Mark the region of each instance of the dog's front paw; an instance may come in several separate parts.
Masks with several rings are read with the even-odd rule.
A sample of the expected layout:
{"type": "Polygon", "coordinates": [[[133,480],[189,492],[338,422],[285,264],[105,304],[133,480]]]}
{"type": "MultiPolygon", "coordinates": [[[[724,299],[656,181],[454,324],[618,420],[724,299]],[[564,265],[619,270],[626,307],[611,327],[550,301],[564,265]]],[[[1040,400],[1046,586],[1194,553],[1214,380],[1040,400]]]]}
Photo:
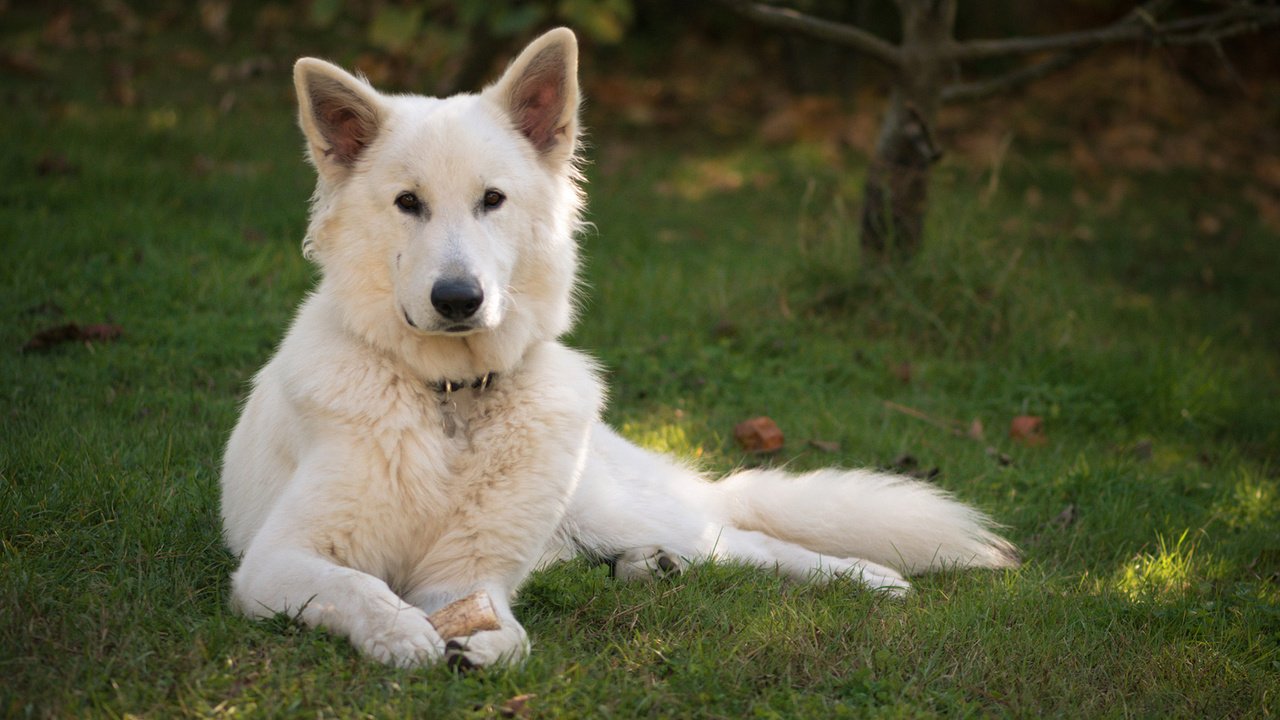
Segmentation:
{"type": "Polygon", "coordinates": [[[415,609],[398,611],[393,621],[378,628],[371,628],[367,636],[355,643],[363,653],[383,663],[404,668],[423,666],[440,660],[445,655],[445,643],[422,611],[415,609]]]}
{"type": "Polygon", "coordinates": [[[519,624],[512,621],[506,621],[501,629],[476,633],[470,636],[454,638],[448,641],[445,653],[446,662],[452,667],[462,670],[485,666],[519,664],[530,652],[530,645],[526,632],[519,624]]]}
{"type": "Polygon", "coordinates": [[[673,577],[682,574],[687,564],[683,559],[658,547],[642,547],[626,551],[617,556],[612,563],[614,577],[624,580],[651,578],[673,577]]]}

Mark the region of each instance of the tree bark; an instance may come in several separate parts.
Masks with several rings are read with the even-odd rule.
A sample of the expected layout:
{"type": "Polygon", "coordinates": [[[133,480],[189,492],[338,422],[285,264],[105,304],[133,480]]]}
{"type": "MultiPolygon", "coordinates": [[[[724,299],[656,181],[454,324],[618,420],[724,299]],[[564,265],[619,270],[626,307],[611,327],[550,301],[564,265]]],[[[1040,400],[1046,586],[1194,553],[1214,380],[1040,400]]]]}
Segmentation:
{"type": "Polygon", "coordinates": [[[930,170],[941,154],[933,138],[933,128],[950,64],[940,52],[953,44],[956,0],[897,0],[903,24],[902,58],[864,188],[861,224],[861,243],[865,254],[879,260],[905,259],[915,254],[922,244],[930,170]]]}

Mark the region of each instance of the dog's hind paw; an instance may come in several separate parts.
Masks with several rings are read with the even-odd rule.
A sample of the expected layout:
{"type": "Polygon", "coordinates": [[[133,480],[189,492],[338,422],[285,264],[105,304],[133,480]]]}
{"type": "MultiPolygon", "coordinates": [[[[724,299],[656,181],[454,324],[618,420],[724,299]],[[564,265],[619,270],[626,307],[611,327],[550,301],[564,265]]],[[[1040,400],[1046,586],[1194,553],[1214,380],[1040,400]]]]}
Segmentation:
{"type": "Polygon", "coordinates": [[[903,597],[912,586],[897,570],[865,560],[850,559],[842,561],[838,565],[831,568],[834,574],[850,578],[871,590],[893,597],[903,597]]]}
{"type": "Polygon", "coordinates": [[[626,551],[617,556],[611,564],[613,575],[621,580],[674,577],[682,574],[687,564],[685,560],[658,547],[642,547],[626,551]]]}
{"type": "Polygon", "coordinates": [[[378,631],[374,631],[355,643],[363,653],[385,664],[403,668],[418,667],[436,662],[445,655],[445,643],[427,619],[426,614],[416,610],[400,612],[391,624],[378,631]]]}

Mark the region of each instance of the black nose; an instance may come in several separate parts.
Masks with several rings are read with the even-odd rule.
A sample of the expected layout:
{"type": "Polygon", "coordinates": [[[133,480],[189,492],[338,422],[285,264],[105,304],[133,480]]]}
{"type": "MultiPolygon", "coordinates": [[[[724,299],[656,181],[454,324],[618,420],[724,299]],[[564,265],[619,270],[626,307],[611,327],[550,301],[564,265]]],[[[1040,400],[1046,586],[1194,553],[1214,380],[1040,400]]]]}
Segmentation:
{"type": "Polygon", "coordinates": [[[484,293],[477,281],[472,277],[450,278],[437,281],[431,290],[431,301],[436,310],[445,318],[451,320],[462,320],[473,316],[483,303],[484,293]]]}

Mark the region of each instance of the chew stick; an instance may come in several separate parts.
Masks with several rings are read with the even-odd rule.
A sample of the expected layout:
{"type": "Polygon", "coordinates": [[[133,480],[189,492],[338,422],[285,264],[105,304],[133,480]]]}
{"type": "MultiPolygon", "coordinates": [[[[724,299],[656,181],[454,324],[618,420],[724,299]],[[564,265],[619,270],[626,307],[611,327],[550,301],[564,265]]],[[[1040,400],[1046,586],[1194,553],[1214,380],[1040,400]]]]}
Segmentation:
{"type": "Polygon", "coordinates": [[[501,624],[493,609],[491,599],[486,591],[479,590],[438,610],[428,616],[428,620],[444,640],[471,635],[480,631],[500,629],[501,624]]]}

